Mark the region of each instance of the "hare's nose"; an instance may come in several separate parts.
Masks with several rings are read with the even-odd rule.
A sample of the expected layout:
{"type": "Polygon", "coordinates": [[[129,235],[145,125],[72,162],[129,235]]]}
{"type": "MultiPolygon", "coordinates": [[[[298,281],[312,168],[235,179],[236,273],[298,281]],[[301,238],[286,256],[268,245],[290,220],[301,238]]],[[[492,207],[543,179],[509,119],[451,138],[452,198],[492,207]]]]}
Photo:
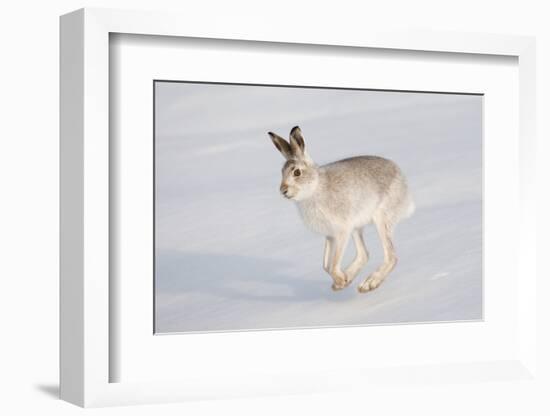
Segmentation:
{"type": "Polygon", "coordinates": [[[280,191],[282,194],[286,196],[286,195],[288,191],[288,185],[284,184],[283,183],[280,187],[280,191]]]}

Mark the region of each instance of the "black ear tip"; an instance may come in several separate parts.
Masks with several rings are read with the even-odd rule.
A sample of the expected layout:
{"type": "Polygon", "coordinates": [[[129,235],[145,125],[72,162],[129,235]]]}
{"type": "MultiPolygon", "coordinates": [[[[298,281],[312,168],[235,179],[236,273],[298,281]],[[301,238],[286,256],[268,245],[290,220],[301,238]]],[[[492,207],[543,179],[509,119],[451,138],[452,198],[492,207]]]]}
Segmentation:
{"type": "Polygon", "coordinates": [[[269,133],[268,131],[268,135],[272,138],[276,136],[275,135],[274,133],[270,131],[269,133]]]}
{"type": "Polygon", "coordinates": [[[293,134],[296,130],[300,130],[300,127],[298,126],[294,126],[291,130],[290,134],[293,134]]]}

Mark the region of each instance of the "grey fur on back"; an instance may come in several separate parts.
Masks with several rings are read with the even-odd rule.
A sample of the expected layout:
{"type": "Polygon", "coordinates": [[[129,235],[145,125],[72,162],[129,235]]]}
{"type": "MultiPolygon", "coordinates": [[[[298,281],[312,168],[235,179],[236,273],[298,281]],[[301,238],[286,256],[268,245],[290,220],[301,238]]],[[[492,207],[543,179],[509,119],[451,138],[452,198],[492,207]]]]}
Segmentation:
{"type": "Polygon", "coordinates": [[[382,216],[394,226],[400,219],[411,214],[413,209],[405,178],[397,165],[390,160],[377,156],[358,156],[330,163],[317,168],[319,173],[319,179],[316,192],[308,199],[298,202],[303,219],[310,228],[325,235],[332,235],[341,228],[357,228],[371,223],[375,216],[382,216]],[[330,221],[332,226],[326,227],[330,221]]]}

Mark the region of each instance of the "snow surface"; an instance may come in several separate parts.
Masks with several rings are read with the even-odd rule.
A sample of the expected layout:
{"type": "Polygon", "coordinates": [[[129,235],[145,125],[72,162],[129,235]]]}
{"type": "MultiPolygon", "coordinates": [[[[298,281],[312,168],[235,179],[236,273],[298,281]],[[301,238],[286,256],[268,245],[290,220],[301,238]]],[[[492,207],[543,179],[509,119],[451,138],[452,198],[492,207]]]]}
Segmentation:
{"type": "MultiPolygon", "coordinates": [[[[156,82],[156,234],[155,321],[157,333],[329,326],[482,319],[482,96],[197,84],[156,82]],[[305,229],[293,203],[282,198],[278,191],[283,160],[266,133],[272,130],[286,138],[293,125],[301,126],[310,156],[320,164],[355,155],[370,154],[387,157],[398,163],[408,178],[416,206],[415,214],[398,225],[394,238],[399,261],[396,268],[379,288],[366,294],[357,293],[356,286],[382,262],[381,246],[373,226],[367,226],[364,234],[371,260],[350,287],[337,293],[331,290],[332,279],[322,269],[324,238],[305,229]]],[[[350,243],[344,263],[352,259],[355,251],[350,243]]]]}

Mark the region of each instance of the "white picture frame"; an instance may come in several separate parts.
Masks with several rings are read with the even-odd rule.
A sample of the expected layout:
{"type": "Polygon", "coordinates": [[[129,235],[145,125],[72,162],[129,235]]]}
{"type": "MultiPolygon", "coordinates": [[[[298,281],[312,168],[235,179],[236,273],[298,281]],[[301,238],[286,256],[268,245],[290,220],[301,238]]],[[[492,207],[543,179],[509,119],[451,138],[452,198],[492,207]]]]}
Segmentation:
{"type": "Polygon", "coordinates": [[[519,380],[535,376],[536,366],[535,241],[536,219],[534,215],[535,144],[535,43],[533,38],[502,35],[451,33],[372,32],[352,33],[311,30],[291,26],[280,32],[278,24],[240,24],[238,28],[231,22],[219,22],[211,27],[195,20],[189,15],[96,9],[82,9],[61,17],[61,322],[61,398],[84,407],[188,400],[195,398],[231,397],[281,393],[318,392],[342,388],[341,377],[364,384],[391,380],[404,383],[412,379],[432,379],[436,373],[441,379],[478,381],[473,375],[481,369],[519,380]],[[289,374],[253,380],[235,380],[235,374],[218,374],[215,381],[206,377],[179,381],[145,382],[110,382],[109,364],[115,359],[110,348],[110,284],[109,238],[110,234],[109,195],[109,33],[117,33],[325,45],[473,54],[503,55],[517,57],[519,64],[519,194],[520,214],[517,220],[519,235],[517,253],[522,282],[517,291],[518,315],[518,355],[505,360],[417,367],[412,374],[410,369],[382,368],[365,372],[342,368],[333,371],[340,376],[320,381],[315,371],[299,376],[289,374]]]}

